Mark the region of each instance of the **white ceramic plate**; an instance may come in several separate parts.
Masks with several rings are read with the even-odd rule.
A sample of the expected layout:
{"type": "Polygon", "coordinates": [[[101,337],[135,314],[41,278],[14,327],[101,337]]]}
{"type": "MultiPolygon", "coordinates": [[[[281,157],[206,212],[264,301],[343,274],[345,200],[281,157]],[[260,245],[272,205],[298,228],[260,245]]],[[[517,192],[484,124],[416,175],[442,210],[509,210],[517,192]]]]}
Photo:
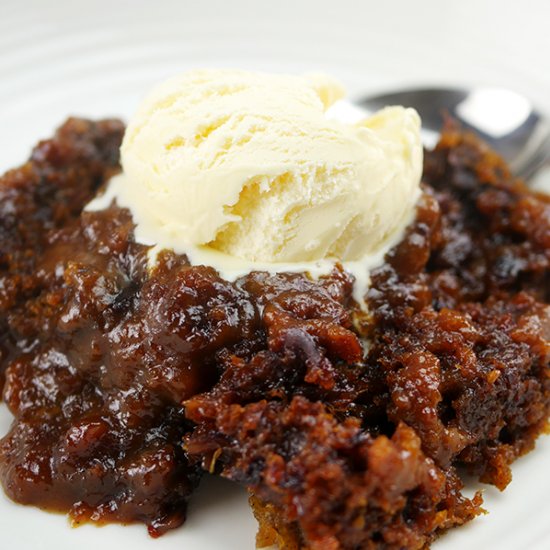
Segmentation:
{"type": "MultiPolygon", "coordinates": [[[[267,2],[250,0],[194,2],[179,0],[147,2],[143,0],[46,1],[0,0],[0,172],[24,161],[33,143],[46,136],[70,114],[98,117],[113,116],[129,117],[140,98],[157,80],[192,67],[229,66],[269,71],[303,72],[323,70],[337,75],[356,94],[414,84],[475,83],[514,87],[550,113],[550,35],[547,28],[550,17],[550,5],[545,0],[524,2],[504,1],[364,1],[282,0],[267,2]]],[[[66,518],[13,504],[0,491],[0,547],[21,550],[117,550],[122,546],[138,550],[241,550],[254,547],[255,525],[243,491],[226,482],[208,479],[191,502],[187,525],[158,540],[149,539],[143,526],[118,526],[69,528],[66,518]]],[[[503,495],[489,486],[484,493],[489,514],[447,535],[434,545],[436,550],[550,549],[550,470],[550,437],[541,438],[536,451],[516,462],[513,482],[503,495]]],[[[10,420],[4,406],[0,406],[0,434],[7,430],[10,420]]]]}

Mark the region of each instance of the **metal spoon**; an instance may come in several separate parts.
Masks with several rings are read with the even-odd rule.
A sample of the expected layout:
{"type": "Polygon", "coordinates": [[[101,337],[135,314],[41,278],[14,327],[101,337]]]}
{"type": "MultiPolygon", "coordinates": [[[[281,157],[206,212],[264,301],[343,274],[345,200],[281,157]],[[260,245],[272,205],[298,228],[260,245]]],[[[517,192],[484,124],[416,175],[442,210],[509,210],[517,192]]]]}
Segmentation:
{"type": "Polygon", "coordinates": [[[355,105],[367,111],[374,111],[388,105],[401,105],[415,108],[421,116],[424,135],[425,145],[429,147],[434,145],[443,123],[443,116],[445,112],[458,120],[463,126],[476,132],[507,161],[513,173],[526,180],[531,178],[546,164],[550,162],[550,124],[533,106],[527,98],[515,92],[505,89],[480,87],[471,89],[461,88],[450,89],[440,88],[406,90],[358,99],[355,105]]]}

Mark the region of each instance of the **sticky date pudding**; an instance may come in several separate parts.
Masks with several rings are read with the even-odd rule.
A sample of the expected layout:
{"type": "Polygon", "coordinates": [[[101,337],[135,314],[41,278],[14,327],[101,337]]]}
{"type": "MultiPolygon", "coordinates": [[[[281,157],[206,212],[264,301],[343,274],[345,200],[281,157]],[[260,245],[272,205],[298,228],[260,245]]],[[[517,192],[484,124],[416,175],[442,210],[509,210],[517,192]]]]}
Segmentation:
{"type": "Polygon", "coordinates": [[[51,139],[38,144],[27,163],[0,178],[0,368],[4,400],[15,419],[0,445],[0,477],[6,493],[16,502],[69,513],[75,522],[144,522],[153,537],[184,522],[186,505],[205,470],[246,486],[259,524],[258,546],[318,549],[420,549],[451,527],[465,523],[483,511],[481,494],[466,498],[459,475],[463,468],[503,490],[511,479],[509,464],[529,450],[548,422],[550,403],[550,200],[515,181],[502,161],[475,138],[449,125],[434,151],[425,154],[422,194],[413,224],[372,276],[366,317],[353,299],[353,277],[340,267],[315,281],[306,274],[252,272],[234,282],[225,281],[212,267],[192,266],[185,256],[165,250],[152,270],[147,262],[148,247],[135,241],[131,213],[117,205],[92,213],[82,209],[119,167],[119,148],[124,129],[120,122],[69,119],[51,139]]]}

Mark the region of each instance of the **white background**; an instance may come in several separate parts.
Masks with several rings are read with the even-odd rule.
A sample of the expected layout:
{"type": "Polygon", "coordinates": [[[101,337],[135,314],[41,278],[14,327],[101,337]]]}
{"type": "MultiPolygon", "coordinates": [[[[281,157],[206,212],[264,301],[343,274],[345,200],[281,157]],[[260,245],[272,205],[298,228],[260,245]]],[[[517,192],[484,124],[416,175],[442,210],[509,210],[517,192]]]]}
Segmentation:
{"type": "MultiPolygon", "coordinates": [[[[550,3],[544,0],[502,1],[383,0],[369,1],[334,0],[206,1],[130,0],[44,1],[0,0],[0,171],[23,162],[34,142],[48,134],[69,115],[129,117],[141,96],[158,80],[191,67],[218,66],[292,72],[323,70],[338,76],[348,87],[353,96],[415,84],[483,84],[508,86],[527,95],[546,112],[550,112],[550,3]]],[[[121,544],[135,549],[238,550],[253,548],[254,522],[247,509],[243,493],[220,481],[209,484],[191,505],[189,522],[186,527],[156,541],[148,539],[142,526],[68,529],[65,518],[14,505],[0,495],[0,547],[26,550],[119,548],[121,544]]],[[[515,464],[513,485],[502,495],[490,487],[486,492],[487,507],[492,513],[445,537],[433,547],[443,550],[463,549],[550,549],[549,469],[550,438],[544,438],[536,451],[515,464]]],[[[3,425],[6,430],[10,419],[4,413],[3,425]]]]}

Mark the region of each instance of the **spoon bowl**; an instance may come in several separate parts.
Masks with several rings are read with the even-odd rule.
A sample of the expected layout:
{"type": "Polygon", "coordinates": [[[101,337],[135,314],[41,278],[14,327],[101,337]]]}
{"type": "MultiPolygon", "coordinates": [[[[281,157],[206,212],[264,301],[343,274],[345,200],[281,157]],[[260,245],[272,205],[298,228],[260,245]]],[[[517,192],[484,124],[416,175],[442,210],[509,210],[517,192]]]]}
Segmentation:
{"type": "Polygon", "coordinates": [[[405,90],[362,98],[355,102],[356,107],[372,112],[389,105],[399,105],[416,108],[422,120],[423,139],[427,148],[435,145],[446,114],[458,120],[462,126],[475,132],[506,160],[514,174],[526,180],[532,178],[550,159],[550,123],[533,106],[529,100],[522,95],[507,89],[498,88],[479,87],[474,89],[458,88],[433,88],[405,90]]]}

